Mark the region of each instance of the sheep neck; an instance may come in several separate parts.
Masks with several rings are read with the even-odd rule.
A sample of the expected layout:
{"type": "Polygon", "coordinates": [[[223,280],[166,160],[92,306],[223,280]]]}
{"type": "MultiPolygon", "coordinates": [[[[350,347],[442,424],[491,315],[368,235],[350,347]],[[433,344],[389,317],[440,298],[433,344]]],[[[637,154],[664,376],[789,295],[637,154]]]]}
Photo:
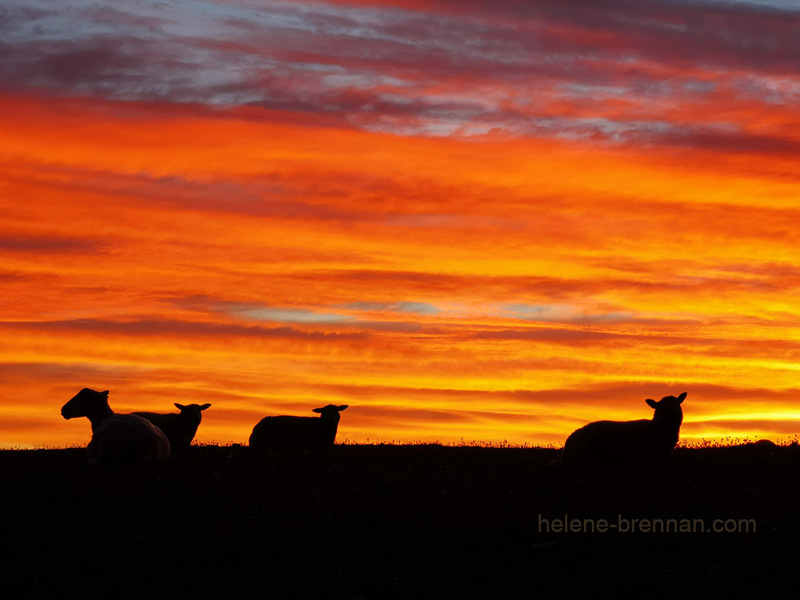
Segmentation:
{"type": "Polygon", "coordinates": [[[94,433],[97,427],[107,418],[115,414],[111,408],[107,405],[100,407],[93,411],[85,416],[90,420],[92,432],[94,433]]]}
{"type": "Polygon", "coordinates": [[[658,436],[666,441],[671,442],[674,447],[679,438],[679,433],[682,422],[682,412],[676,413],[663,415],[655,414],[652,420],[658,436]]]}
{"type": "Polygon", "coordinates": [[[660,414],[656,413],[653,417],[652,422],[658,427],[665,430],[679,430],[682,423],[682,411],[677,413],[669,414],[660,414]]]}

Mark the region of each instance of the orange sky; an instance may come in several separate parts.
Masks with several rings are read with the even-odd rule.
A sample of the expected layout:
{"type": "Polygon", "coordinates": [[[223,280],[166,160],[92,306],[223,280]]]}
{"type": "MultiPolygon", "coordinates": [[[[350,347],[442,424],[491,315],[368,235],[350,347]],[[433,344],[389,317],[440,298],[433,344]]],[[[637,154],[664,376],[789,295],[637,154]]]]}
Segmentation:
{"type": "MultiPolygon", "coordinates": [[[[394,56],[345,51],[354,40],[316,22],[301,50],[286,40],[264,48],[210,27],[223,21],[213,10],[255,10],[246,3],[208,2],[182,29],[161,24],[161,45],[146,46],[155,72],[100,51],[109,38],[94,31],[96,50],[56,51],[23,27],[14,31],[29,47],[0,61],[0,364],[0,447],[53,447],[87,442],[89,423],[62,420],[59,407],[83,387],[109,391],[113,409],[170,412],[173,403],[212,402],[197,436],[199,442],[245,442],[254,424],[267,414],[304,414],[329,403],[351,405],[340,421],[339,441],[480,441],[560,445],[571,431],[590,420],[648,418],[646,399],[688,391],[682,438],[768,437],[787,441],[800,432],[799,183],[800,77],[785,70],[780,21],[760,11],[761,27],[775,27],[775,57],[764,50],[763,68],[697,34],[709,50],[704,62],[666,54],[667,43],[650,43],[612,20],[591,30],[582,13],[525,15],[521,33],[540,32],[549,57],[578,47],[567,73],[538,69],[533,53],[513,69],[500,59],[507,13],[451,12],[448,3],[317,5],[317,19],[357,19],[388,32],[431,60],[414,66],[394,56]],[[467,28],[484,45],[471,70],[438,69],[444,57],[411,32],[416,21],[467,28]],[[192,50],[227,51],[235,44],[237,60],[180,77],[171,69],[192,50]],[[214,82],[211,74],[252,73],[259,76],[214,82]],[[520,83],[530,69],[537,86],[520,83]]],[[[273,3],[277,22],[260,23],[278,36],[296,27],[291,5],[273,3]]],[[[94,11],[95,24],[135,25],[134,18],[94,11]]],[[[730,8],[730,31],[741,32],[748,20],[730,8]]]]}

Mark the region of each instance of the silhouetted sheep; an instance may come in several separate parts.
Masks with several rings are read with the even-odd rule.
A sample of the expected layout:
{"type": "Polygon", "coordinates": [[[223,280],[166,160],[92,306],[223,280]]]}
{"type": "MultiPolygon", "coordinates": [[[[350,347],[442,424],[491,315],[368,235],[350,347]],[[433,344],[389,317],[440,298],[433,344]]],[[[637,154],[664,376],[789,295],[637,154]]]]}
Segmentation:
{"type": "Polygon", "coordinates": [[[208,403],[201,405],[196,404],[184,405],[177,403],[174,404],[181,412],[165,414],[146,412],[135,412],[131,414],[145,418],[164,432],[169,440],[173,452],[188,448],[195,436],[202,419],[202,412],[212,405],[208,403]]]}
{"type": "Polygon", "coordinates": [[[566,463],[591,462],[622,462],[649,461],[670,456],[679,439],[679,432],[683,417],[681,405],[688,393],[684,392],[677,397],[667,396],[657,402],[651,399],[645,401],[655,410],[652,420],[618,421],[600,421],[591,423],[573,432],[566,440],[561,459],[566,463]]]}
{"type": "Polygon", "coordinates": [[[779,446],[770,440],[766,439],[761,439],[754,442],[749,442],[732,446],[738,453],[742,453],[751,459],[756,460],[775,459],[779,450],[779,446]]]}
{"type": "Polygon", "coordinates": [[[84,388],[62,407],[61,414],[67,420],[80,417],[86,417],[90,420],[93,436],[87,447],[87,457],[90,464],[102,467],[107,467],[140,464],[168,459],[170,455],[170,444],[168,438],[160,429],[144,418],[135,415],[114,413],[108,404],[108,391],[100,392],[84,388]]]}
{"type": "Polygon", "coordinates": [[[774,442],[768,439],[759,439],[751,444],[756,448],[761,449],[765,451],[773,451],[777,449],[778,445],[774,442]]]}
{"type": "Polygon", "coordinates": [[[265,417],[255,426],[249,440],[249,447],[259,449],[302,448],[315,449],[324,448],[333,446],[335,439],[340,418],[340,412],[346,409],[349,405],[329,405],[322,408],[313,409],[320,417],[276,416],[265,417]]]}

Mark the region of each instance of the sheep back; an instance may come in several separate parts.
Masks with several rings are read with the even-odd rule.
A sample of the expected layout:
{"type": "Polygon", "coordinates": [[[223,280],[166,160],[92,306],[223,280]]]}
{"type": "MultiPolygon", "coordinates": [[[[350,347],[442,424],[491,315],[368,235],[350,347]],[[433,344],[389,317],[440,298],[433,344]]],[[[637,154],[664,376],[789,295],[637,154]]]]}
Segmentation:
{"type": "Polygon", "coordinates": [[[249,445],[254,448],[319,448],[332,445],[336,432],[336,428],[331,432],[324,431],[322,419],[311,417],[283,416],[264,417],[254,428],[249,439],[249,445]]]}
{"type": "Polygon", "coordinates": [[[651,420],[636,420],[627,422],[605,421],[592,422],[574,431],[567,439],[564,446],[563,457],[564,462],[600,462],[611,463],[645,461],[669,456],[675,443],[671,445],[654,431],[653,424],[651,420]]]}
{"type": "Polygon", "coordinates": [[[122,414],[114,414],[101,422],[97,427],[87,448],[88,460],[90,464],[103,467],[127,466],[165,460],[169,458],[171,450],[169,440],[161,430],[146,419],[134,415],[122,414]]]}

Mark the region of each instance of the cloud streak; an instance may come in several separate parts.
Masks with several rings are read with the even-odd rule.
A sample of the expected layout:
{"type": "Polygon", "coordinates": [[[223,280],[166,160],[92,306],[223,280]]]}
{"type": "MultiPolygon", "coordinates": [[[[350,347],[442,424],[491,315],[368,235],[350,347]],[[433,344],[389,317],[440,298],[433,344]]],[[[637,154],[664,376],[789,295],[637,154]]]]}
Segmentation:
{"type": "Polygon", "coordinates": [[[251,106],[309,116],[357,128],[413,135],[472,135],[498,131],[512,136],[591,140],[615,145],[628,143],[715,150],[721,145],[778,153],[796,152],[796,137],[762,123],[745,115],[747,111],[783,108],[796,126],[800,81],[796,78],[800,13],[772,6],[695,2],[605,3],[601,9],[591,2],[539,2],[534,5],[508,0],[486,7],[484,3],[344,4],[201,2],[192,4],[136,2],[114,11],[93,2],[77,3],[67,12],[47,3],[12,2],[6,10],[3,27],[5,45],[0,70],[4,87],[60,95],[86,94],[117,100],[195,103],[213,106],[251,106]],[[688,101],[714,117],[681,123],[672,114],[688,101]],[[723,98],[728,110],[716,112],[723,98]]]}

